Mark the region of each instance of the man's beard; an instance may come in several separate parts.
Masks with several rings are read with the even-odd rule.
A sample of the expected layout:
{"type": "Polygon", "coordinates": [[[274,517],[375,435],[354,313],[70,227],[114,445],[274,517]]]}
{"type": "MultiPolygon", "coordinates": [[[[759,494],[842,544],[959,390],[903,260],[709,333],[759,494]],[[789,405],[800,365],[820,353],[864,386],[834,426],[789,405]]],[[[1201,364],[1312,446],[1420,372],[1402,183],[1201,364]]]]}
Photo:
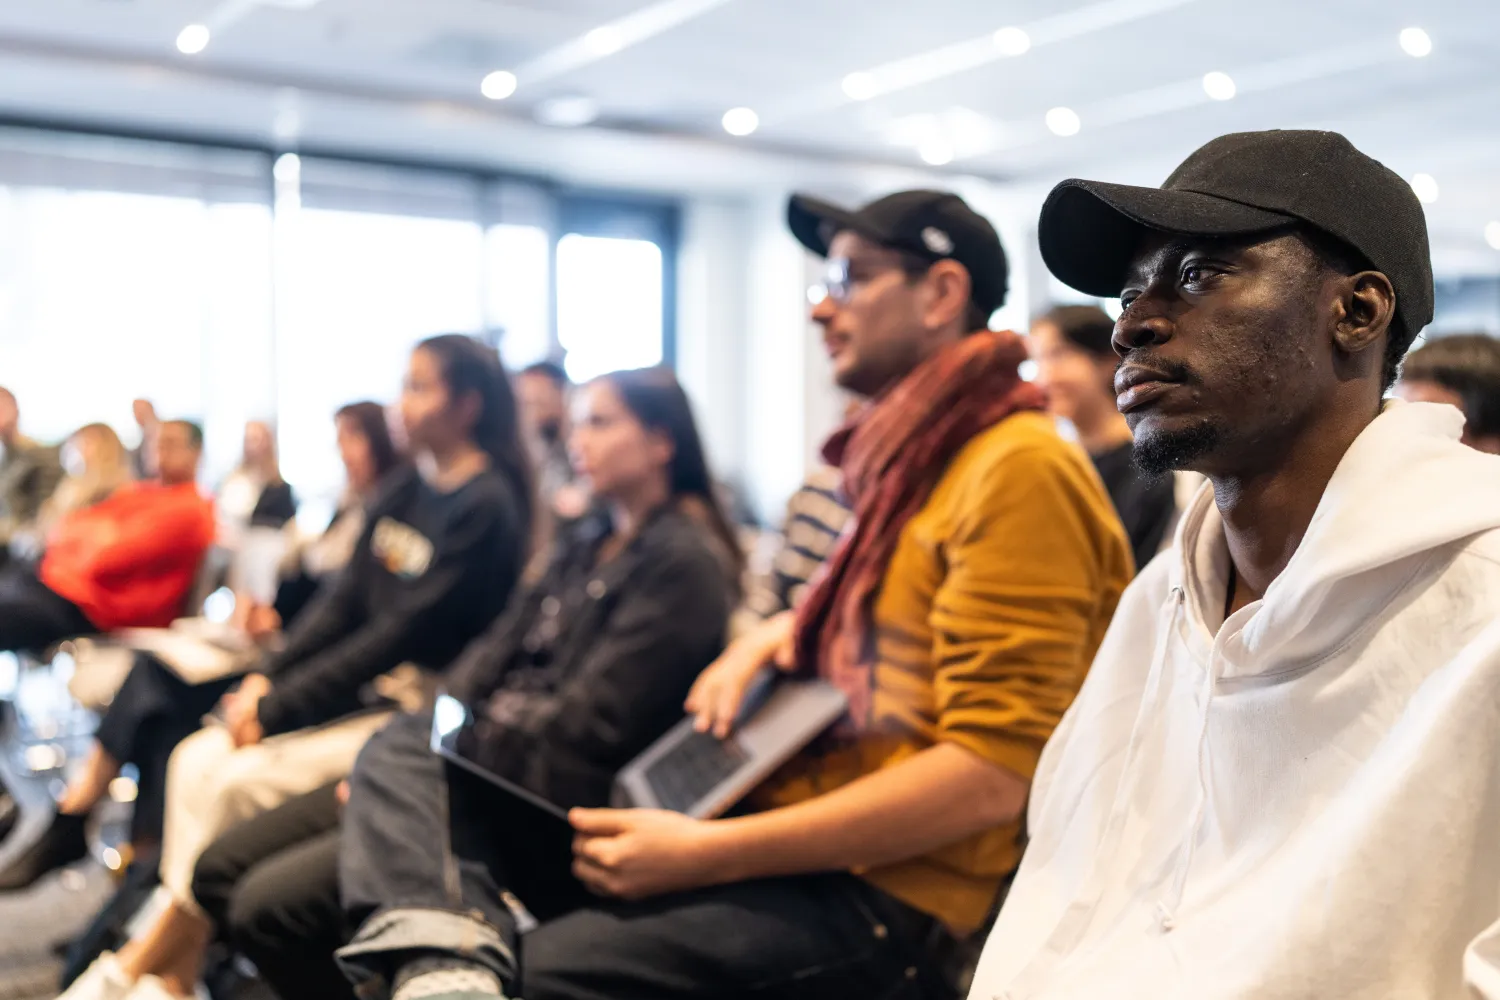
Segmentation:
{"type": "Polygon", "coordinates": [[[1133,462],[1146,477],[1157,478],[1171,471],[1187,469],[1191,463],[1216,449],[1222,440],[1222,428],[1207,420],[1202,420],[1187,427],[1168,431],[1149,432],[1134,439],[1133,462]]]}

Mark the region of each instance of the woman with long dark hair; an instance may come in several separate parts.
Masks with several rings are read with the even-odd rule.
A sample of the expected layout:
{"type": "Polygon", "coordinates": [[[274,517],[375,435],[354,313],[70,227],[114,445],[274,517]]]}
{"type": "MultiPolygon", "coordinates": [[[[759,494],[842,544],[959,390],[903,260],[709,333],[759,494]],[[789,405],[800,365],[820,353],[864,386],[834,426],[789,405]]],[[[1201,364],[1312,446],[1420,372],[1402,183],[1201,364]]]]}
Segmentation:
{"type": "MultiPolygon", "coordinates": [[[[735,594],[739,560],[734,538],[712,492],[709,470],[687,398],[669,371],[659,369],[609,374],[580,389],[570,441],[571,458],[594,498],[594,508],[556,540],[546,572],[449,671],[448,690],[468,707],[476,723],[463,737],[471,761],[562,807],[606,804],[615,773],[683,715],[681,705],[693,680],[721,648],[735,594]]],[[[577,887],[568,874],[569,830],[542,814],[519,813],[490,784],[450,771],[429,749],[431,712],[398,718],[366,746],[354,771],[343,837],[344,892],[356,925],[377,908],[384,916],[361,933],[357,963],[397,974],[399,935],[412,932],[408,957],[429,947],[439,956],[448,939],[434,936],[428,917],[467,922],[478,948],[499,932],[504,896],[524,874],[527,903],[544,918],[576,902],[577,887]],[[456,883],[443,872],[463,873],[456,883]]],[[[330,959],[345,926],[338,881],[339,812],[332,786],[232,830],[202,856],[195,885],[206,909],[219,915],[229,940],[251,958],[283,1000],[348,996],[349,988],[330,959]]]]}
{"type": "Polygon", "coordinates": [[[156,975],[167,992],[191,997],[211,928],[191,893],[193,870],[203,849],[233,825],[346,774],[366,739],[390,718],[393,705],[377,681],[409,662],[435,676],[500,613],[522,572],[529,544],[532,509],[531,485],[509,381],[495,353],[466,337],[446,334],[423,341],[413,350],[401,400],[401,417],[415,466],[390,478],[368,510],[367,524],[349,565],[289,634],[284,649],[267,657],[220,705],[219,721],[178,744],[169,767],[161,865],[162,884],[173,901],[147,931],[115,956],[104,956],[70,988],[69,997],[112,996],[123,985],[156,975]]]}

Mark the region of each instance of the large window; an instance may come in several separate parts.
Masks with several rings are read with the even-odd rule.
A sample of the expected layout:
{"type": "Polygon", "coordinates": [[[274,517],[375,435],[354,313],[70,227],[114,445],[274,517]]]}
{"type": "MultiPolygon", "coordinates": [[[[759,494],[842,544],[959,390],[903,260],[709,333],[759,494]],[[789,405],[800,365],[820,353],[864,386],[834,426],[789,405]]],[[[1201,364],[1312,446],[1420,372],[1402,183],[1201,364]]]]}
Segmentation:
{"type": "Polygon", "coordinates": [[[655,243],[646,240],[588,236],[573,234],[563,236],[557,247],[558,336],[565,355],[567,372],[574,382],[582,382],[612,371],[653,366],[663,362],[662,251],[655,243]]]}
{"type": "Polygon", "coordinates": [[[547,358],[561,360],[580,379],[616,368],[670,362],[675,211],[670,205],[563,192],[535,182],[470,173],[27,129],[0,128],[0,383],[16,391],[25,432],[55,442],[88,421],[108,421],[132,447],[137,441],[129,406],[135,397],[151,398],[162,415],[202,419],[209,444],[204,482],[217,483],[237,462],[245,420],[269,419],[277,425],[284,473],[303,499],[330,501],[343,484],[334,446],[333,412],[355,399],[395,402],[412,344],[435,333],[458,332],[484,336],[512,370],[547,358]]]}

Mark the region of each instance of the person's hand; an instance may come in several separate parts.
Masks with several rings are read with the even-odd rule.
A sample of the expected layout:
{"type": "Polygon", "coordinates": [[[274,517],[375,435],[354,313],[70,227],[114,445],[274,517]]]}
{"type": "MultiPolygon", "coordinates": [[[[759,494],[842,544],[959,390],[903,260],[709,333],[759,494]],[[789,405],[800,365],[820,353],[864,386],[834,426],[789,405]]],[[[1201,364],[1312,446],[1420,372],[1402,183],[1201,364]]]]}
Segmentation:
{"type": "Polygon", "coordinates": [[[576,484],[567,484],[558,488],[553,494],[552,503],[553,511],[559,519],[566,521],[576,520],[588,512],[590,500],[589,491],[576,484]]]}
{"type": "Polygon", "coordinates": [[[251,674],[244,679],[236,690],[225,696],[223,703],[223,714],[226,727],[236,748],[258,744],[264,737],[264,732],[258,716],[259,701],[271,690],[271,682],[262,674],[251,674]]]}
{"type": "Polygon", "coordinates": [[[713,849],[713,824],[670,811],[638,809],[573,809],[568,817],[575,830],[573,874],[594,894],[632,900],[703,887],[725,880],[723,865],[713,849]]]}
{"type": "Polygon", "coordinates": [[[736,718],[746,690],[761,668],[770,663],[787,672],[795,668],[794,631],[795,613],[788,611],[769,618],[737,639],[699,675],[685,702],[685,711],[695,716],[695,728],[701,732],[711,731],[721,739],[728,736],[736,718]]]}
{"type": "Polygon", "coordinates": [[[339,782],[335,790],[335,795],[336,801],[340,808],[347,807],[350,796],[350,786],[348,780],[346,779],[339,782]]]}
{"type": "Polygon", "coordinates": [[[274,607],[263,605],[256,605],[251,608],[243,628],[257,644],[264,644],[280,632],[283,622],[274,607]]]}

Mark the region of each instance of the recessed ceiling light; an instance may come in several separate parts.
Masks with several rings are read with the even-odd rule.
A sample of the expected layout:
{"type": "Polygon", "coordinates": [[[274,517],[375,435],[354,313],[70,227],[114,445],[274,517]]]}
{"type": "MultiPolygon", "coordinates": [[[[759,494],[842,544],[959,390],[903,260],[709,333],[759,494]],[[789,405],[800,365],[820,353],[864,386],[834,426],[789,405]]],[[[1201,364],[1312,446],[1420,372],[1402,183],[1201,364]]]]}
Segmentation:
{"type": "Polygon", "coordinates": [[[273,167],[273,177],[277,182],[285,184],[294,184],[300,180],[301,168],[301,163],[299,155],[295,153],[284,153],[276,158],[273,167]]]}
{"type": "Polygon", "coordinates": [[[859,101],[870,99],[876,94],[878,87],[874,77],[870,73],[864,72],[855,72],[847,75],[842,82],[842,90],[849,98],[859,101]]]}
{"type": "Polygon", "coordinates": [[[1401,31],[1399,37],[1399,43],[1401,47],[1408,55],[1419,58],[1427,56],[1432,52],[1433,46],[1431,38],[1423,29],[1416,27],[1409,27],[1401,31]]]}
{"type": "Polygon", "coordinates": [[[590,124],[598,117],[599,111],[597,103],[590,97],[580,95],[551,98],[537,106],[535,114],[538,121],[544,124],[561,127],[579,127],[590,124]]]}
{"type": "Polygon", "coordinates": [[[1495,250],[1500,251],[1500,220],[1488,222],[1485,228],[1485,239],[1489,246],[1495,250]]]}
{"type": "Polygon", "coordinates": [[[1236,84],[1228,74],[1217,71],[1206,73],[1203,79],[1202,84],[1205,92],[1212,100],[1225,101],[1232,99],[1237,93],[1236,84]]]}
{"type": "Polygon", "coordinates": [[[1028,51],[1032,43],[1030,37],[1023,29],[1016,27],[1004,27],[995,32],[993,39],[996,49],[1004,56],[1018,56],[1028,51]]]}
{"type": "Polygon", "coordinates": [[[1411,178],[1410,186],[1420,201],[1425,204],[1429,204],[1438,200],[1440,194],[1438,183],[1432,175],[1424,173],[1417,173],[1411,178]]]}
{"type": "Polygon", "coordinates": [[[759,118],[755,111],[747,107],[737,107],[725,112],[721,120],[722,126],[727,133],[734,136],[747,136],[756,131],[759,126],[759,118]]]}
{"type": "Polygon", "coordinates": [[[620,51],[625,45],[617,30],[609,26],[602,26],[587,33],[584,38],[585,44],[594,52],[599,55],[609,55],[620,51]]]}
{"type": "Polygon", "coordinates": [[[1076,112],[1066,107],[1057,107],[1048,111],[1045,117],[1046,124],[1050,131],[1057,135],[1066,137],[1075,135],[1081,130],[1081,121],[1076,112]]]}
{"type": "Polygon", "coordinates": [[[205,24],[192,24],[182,29],[176,40],[176,47],[182,54],[195,55],[205,50],[209,43],[211,35],[210,30],[205,24]]]}
{"type": "Polygon", "coordinates": [[[918,153],[921,159],[926,163],[933,166],[942,166],[951,163],[954,158],[954,152],[951,144],[941,140],[931,140],[919,146],[918,153]]]}
{"type": "Polygon", "coordinates": [[[481,92],[484,97],[493,100],[502,100],[514,94],[518,85],[517,77],[509,71],[497,70],[486,75],[481,82],[481,92]]]}

